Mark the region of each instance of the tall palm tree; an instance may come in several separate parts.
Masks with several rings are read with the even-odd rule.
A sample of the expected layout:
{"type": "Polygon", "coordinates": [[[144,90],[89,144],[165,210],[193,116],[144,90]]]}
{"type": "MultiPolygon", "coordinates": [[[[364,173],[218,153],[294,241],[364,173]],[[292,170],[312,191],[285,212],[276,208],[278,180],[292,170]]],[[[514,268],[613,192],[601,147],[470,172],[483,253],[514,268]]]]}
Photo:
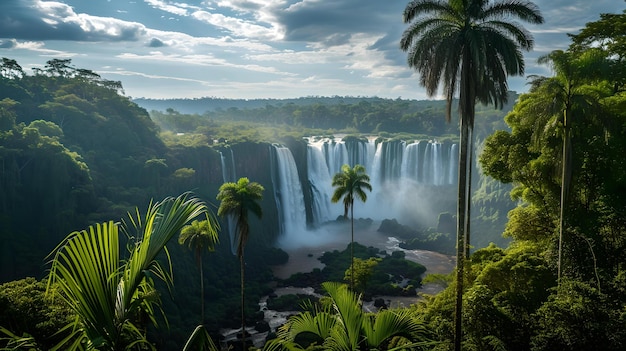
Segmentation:
{"type": "Polygon", "coordinates": [[[473,142],[473,130],[476,101],[501,108],[507,100],[508,90],[507,75],[523,75],[525,66],[521,49],[530,50],[534,44],[532,35],[513,20],[517,18],[538,25],[544,20],[535,4],[529,1],[515,0],[413,0],[406,7],[403,14],[403,21],[410,24],[403,34],[400,43],[401,50],[408,51],[408,65],[420,72],[420,84],[425,87],[429,96],[437,94],[441,83],[447,101],[446,118],[450,122],[452,102],[458,89],[459,93],[458,107],[460,123],[459,172],[457,223],[457,299],[455,313],[455,350],[460,350],[463,277],[463,264],[469,253],[469,216],[471,193],[471,157],[473,142]]]}
{"type": "Polygon", "coordinates": [[[556,126],[562,129],[561,187],[560,202],[557,277],[559,284],[562,276],[562,263],[563,237],[566,224],[565,215],[572,172],[572,124],[583,115],[590,114],[590,109],[597,109],[597,89],[589,89],[589,84],[599,79],[606,77],[606,72],[610,65],[605,53],[597,49],[591,49],[582,53],[578,52],[555,50],[550,53],[539,58],[537,63],[549,65],[555,73],[555,77],[532,76],[531,85],[531,91],[542,91],[548,100],[544,104],[545,108],[538,112],[541,117],[540,121],[547,127],[542,130],[538,128],[533,138],[539,139],[541,133],[545,133],[549,127],[556,126]]]}
{"type": "Polygon", "coordinates": [[[341,172],[334,175],[332,181],[332,185],[335,189],[331,198],[331,203],[336,203],[343,198],[344,210],[344,217],[347,217],[349,209],[351,220],[351,242],[350,247],[351,251],[351,282],[350,287],[353,288],[354,284],[354,254],[353,250],[354,244],[354,201],[355,197],[364,202],[368,199],[365,189],[372,191],[372,187],[370,183],[370,178],[367,174],[364,166],[357,164],[351,169],[349,165],[345,164],[341,168],[341,172]]]}
{"type": "Polygon", "coordinates": [[[107,350],[119,350],[130,349],[136,345],[151,347],[138,320],[145,315],[156,325],[154,308],[160,306],[152,277],[156,277],[166,282],[168,286],[172,283],[170,271],[163,269],[156,259],[157,255],[166,249],[165,245],[186,223],[206,212],[206,205],[197,198],[186,193],[174,198],[167,198],[160,202],[150,204],[144,218],[138,211],[120,224],[111,221],[91,226],[84,230],[71,233],[52,252],[51,267],[48,278],[48,293],[58,293],[59,298],[65,299],[79,317],[64,329],[70,335],[54,349],[73,350],[90,349],[107,350]],[[129,243],[124,246],[119,230],[126,234],[129,243]],[[130,250],[126,259],[121,252],[122,245],[130,250]]]}
{"type": "Polygon", "coordinates": [[[200,221],[194,220],[191,224],[184,227],[181,231],[179,237],[179,244],[185,245],[190,249],[194,251],[195,258],[200,272],[201,294],[201,325],[204,325],[205,318],[204,317],[204,287],[202,254],[203,250],[213,251],[216,244],[219,240],[218,236],[219,224],[215,219],[212,213],[208,212],[209,214],[206,220],[200,221]]]}
{"type": "Polygon", "coordinates": [[[237,238],[237,255],[240,261],[241,291],[241,308],[242,342],[243,348],[245,351],[245,321],[244,272],[244,249],[247,242],[250,230],[248,216],[248,212],[251,212],[259,218],[262,218],[262,209],[258,201],[262,200],[264,187],[258,183],[254,182],[250,182],[248,178],[244,177],[239,179],[236,183],[230,182],[224,183],[219,189],[217,200],[221,201],[217,215],[224,216],[232,215],[235,220],[235,231],[237,238]]]}
{"type": "Polygon", "coordinates": [[[344,284],[333,282],[326,282],[321,285],[328,292],[328,297],[323,298],[318,306],[308,305],[310,309],[290,318],[284,326],[278,331],[278,338],[268,344],[264,349],[269,351],[286,349],[293,350],[304,350],[309,345],[302,345],[300,337],[307,336],[319,345],[325,350],[404,350],[429,344],[427,331],[421,322],[414,317],[409,309],[383,310],[376,313],[368,313],[363,311],[361,297],[344,284]]]}

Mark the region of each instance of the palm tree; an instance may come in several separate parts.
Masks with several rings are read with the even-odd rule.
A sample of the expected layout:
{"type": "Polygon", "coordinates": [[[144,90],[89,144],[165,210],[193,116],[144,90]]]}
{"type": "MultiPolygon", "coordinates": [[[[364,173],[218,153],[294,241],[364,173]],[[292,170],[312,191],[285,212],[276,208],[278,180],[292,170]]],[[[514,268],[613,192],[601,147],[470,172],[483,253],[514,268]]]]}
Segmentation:
{"type": "Polygon", "coordinates": [[[161,306],[152,277],[156,277],[171,285],[171,271],[164,270],[155,257],[164,250],[167,242],[188,222],[206,212],[206,205],[187,192],[175,198],[167,198],[160,202],[150,204],[144,218],[139,212],[118,224],[111,221],[91,226],[84,230],[71,233],[52,252],[51,268],[48,278],[48,293],[55,293],[73,308],[79,317],[63,329],[70,334],[54,349],[74,350],[84,349],[113,350],[129,349],[136,345],[152,347],[141,328],[141,317],[147,317],[156,325],[154,308],[161,306]],[[120,230],[127,235],[129,256],[123,259],[121,251],[122,244],[120,230]]]}
{"type": "Polygon", "coordinates": [[[536,5],[530,1],[514,0],[489,1],[485,0],[413,0],[406,7],[403,14],[404,23],[411,23],[403,33],[400,44],[401,49],[408,52],[408,65],[420,72],[420,82],[430,96],[436,95],[441,83],[447,102],[446,118],[450,122],[452,101],[459,90],[458,106],[460,121],[459,176],[457,220],[457,299],[455,313],[455,350],[460,350],[463,273],[464,260],[469,254],[469,217],[471,193],[471,155],[473,143],[473,130],[476,101],[501,107],[507,100],[508,90],[507,75],[522,75],[524,71],[524,62],[521,49],[530,50],[534,43],[531,35],[513,19],[517,18],[536,25],[542,23],[543,19],[536,5]]]}
{"type": "Polygon", "coordinates": [[[347,217],[349,209],[351,220],[351,242],[350,246],[351,250],[351,282],[350,287],[353,288],[354,284],[354,273],[353,269],[354,263],[354,209],[354,201],[355,197],[364,202],[367,200],[367,195],[364,190],[365,189],[372,191],[372,187],[364,166],[357,164],[351,169],[349,165],[345,164],[341,168],[341,172],[334,175],[332,181],[332,186],[336,188],[331,198],[331,203],[336,203],[343,198],[344,210],[344,217],[347,217]]]}
{"type": "Polygon", "coordinates": [[[543,104],[546,108],[539,110],[540,121],[547,127],[543,129],[536,129],[535,139],[539,139],[541,134],[546,132],[549,127],[556,126],[562,129],[561,187],[560,202],[557,277],[560,285],[562,270],[563,237],[566,224],[565,217],[565,209],[567,204],[572,172],[572,125],[576,119],[574,111],[578,111],[579,115],[591,109],[597,109],[597,89],[589,89],[589,83],[605,77],[609,64],[605,53],[596,49],[591,49],[582,53],[569,51],[555,50],[548,54],[539,58],[537,63],[549,65],[555,72],[555,77],[532,76],[531,85],[531,91],[542,91],[548,100],[543,104]]]}
{"type": "Polygon", "coordinates": [[[259,218],[262,218],[262,209],[258,201],[262,200],[263,186],[255,182],[250,182],[248,178],[244,177],[238,180],[237,183],[229,182],[224,183],[219,189],[217,200],[221,201],[217,215],[222,216],[233,215],[235,222],[235,231],[237,238],[237,255],[240,261],[241,289],[241,309],[242,341],[243,348],[245,351],[245,321],[244,272],[244,249],[249,236],[250,228],[248,218],[248,212],[251,212],[259,218]]]}
{"type": "Polygon", "coordinates": [[[206,220],[200,221],[194,220],[191,224],[184,227],[181,231],[179,237],[179,244],[184,245],[193,250],[195,255],[196,263],[198,265],[200,273],[201,293],[201,325],[204,325],[204,296],[203,271],[202,252],[205,248],[209,251],[214,251],[215,245],[219,240],[218,236],[219,224],[211,213],[210,214],[206,220]]]}
{"type": "Polygon", "coordinates": [[[283,349],[296,350],[308,349],[305,340],[315,342],[325,350],[381,350],[408,349],[429,344],[426,329],[412,314],[410,309],[383,310],[376,313],[367,313],[363,311],[361,297],[345,285],[335,282],[326,282],[321,285],[330,296],[320,299],[320,305],[315,306],[309,303],[308,310],[292,317],[286,323],[278,332],[278,338],[266,345],[265,350],[279,350],[283,349]]]}

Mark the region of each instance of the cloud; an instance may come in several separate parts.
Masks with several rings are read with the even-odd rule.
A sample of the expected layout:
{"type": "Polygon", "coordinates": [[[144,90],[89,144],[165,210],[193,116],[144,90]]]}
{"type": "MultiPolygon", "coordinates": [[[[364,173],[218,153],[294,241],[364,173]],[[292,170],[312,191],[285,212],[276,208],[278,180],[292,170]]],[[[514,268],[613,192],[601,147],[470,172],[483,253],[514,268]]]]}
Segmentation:
{"type": "Polygon", "coordinates": [[[188,9],[191,7],[182,3],[171,4],[165,1],[159,0],[144,0],[146,3],[156,9],[180,16],[187,16],[189,12],[188,9]]]}
{"type": "Polygon", "coordinates": [[[289,6],[283,10],[276,12],[276,17],[285,30],[285,40],[294,41],[321,42],[330,45],[337,44],[336,40],[332,40],[338,33],[347,34],[365,33],[377,35],[387,32],[394,22],[401,23],[401,14],[405,4],[399,1],[359,0],[330,1],[310,0],[303,0],[289,6]]]}
{"type": "Polygon", "coordinates": [[[157,38],[152,38],[148,44],[147,45],[148,47],[155,48],[161,47],[165,46],[165,43],[157,38]]]}
{"type": "Polygon", "coordinates": [[[13,39],[11,40],[0,40],[0,48],[7,49],[15,48],[17,45],[17,41],[13,39]]]}
{"type": "Polygon", "coordinates": [[[224,15],[220,13],[214,13],[206,11],[197,11],[192,14],[192,17],[198,20],[212,25],[237,37],[243,37],[252,39],[271,40],[277,40],[281,36],[277,28],[267,27],[256,23],[252,21],[248,21],[241,19],[224,15]]]}
{"type": "Polygon", "coordinates": [[[235,63],[223,58],[218,58],[211,54],[200,55],[202,54],[191,55],[167,54],[159,51],[156,51],[145,55],[130,53],[121,54],[117,57],[127,60],[132,60],[144,62],[155,62],[164,63],[166,62],[199,66],[210,66],[257,72],[266,73],[283,76],[293,76],[294,74],[282,71],[274,67],[248,63],[235,63]]]}
{"type": "Polygon", "coordinates": [[[6,38],[10,38],[26,40],[39,40],[102,41],[135,41],[144,36],[146,31],[145,26],[139,23],[125,21],[108,17],[100,17],[75,13],[73,8],[60,2],[35,0],[9,1],[0,1],[0,33],[6,38]]]}

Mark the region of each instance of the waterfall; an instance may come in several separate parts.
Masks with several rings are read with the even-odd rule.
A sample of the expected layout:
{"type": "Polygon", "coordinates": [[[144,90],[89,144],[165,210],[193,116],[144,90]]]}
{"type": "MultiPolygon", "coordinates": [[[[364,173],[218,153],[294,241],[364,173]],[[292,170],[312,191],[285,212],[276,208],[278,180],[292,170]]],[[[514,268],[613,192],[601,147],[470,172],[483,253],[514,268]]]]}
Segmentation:
{"type": "Polygon", "coordinates": [[[449,167],[448,180],[448,184],[453,184],[457,183],[458,169],[458,146],[457,144],[453,144],[450,149],[449,158],[449,167]]]}
{"type": "Polygon", "coordinates": [[[397,217],[399,212],[406,212],[406,207],[421,201],[419,191],[419,186],[448,186],[456,183],[457,161],[457,144],[443,144],[436,141],[419,141],[409,142],[394,140],[383,141],[376,144],[373,139],[359,142],[353,141],[347,143],[340,139],[310,139],[307,153],[308,179],[312,189],[312,202],[313,224],[317,225],[342,214],[344,208],[328,206],[333,190],[329,185],[334,174],[341,171],[342,164],[353,166],[358,163],[365,167],[373,188],[365,204],[355,200],[355,217],[371,218],[377,220],[397,217]]]}
{"type": "Polygon", "coordinates": [[[323,223],[333,219],[331,213],[332,179],[320,143],[308,144],[307,151],[307,160],[308,176],[312,194],[312,199],[311,208],[313,216],[313,226],[316,227],[323,223]]]}
{"type": "MultiPolygon", "coordinates": [[[[269,146],[271,177],[278,218],[279,246],[286,247],[293,245],[316,245],[336,234],[327,232],[322,225],[344,214],[342,202],[333,204],[330,200],[334,191],[332,180],[334,174],[341,172],[342,165],[347,164],[351,167],[359,163],[365,167],[372,186],[372,192],[367,192],[367,202],[354,201],[355,218],[370,218],[377,221],[390,218],[404,219],[408,222],[424,223],[438,216],[429,209],[434,199],[425,199],[425,193],[433,193],[433,187],[449,186],[456,183],[458,168],[458,148],[456,144],[442,143],[431,140],[413,141],[362,139],[351,138],[345,141],[340,138],[308,138],[306,154],[307,181],[305,190],[311,194],[311,203],[305,206],[303,186],[300,181],[299,171],[289,148],[278,145],[269,146]],[[311,215],[307,224],[307,208],[311,215]],[[316,229],[307,231],[307,227],[316,229]]],[[[220,152],[223,181],[228,182],[236,181],[235,165],[233,150],[220,152]]],[[[232,218],[228,218],[228,227],[231,240],[231,250],[235,249],[236,240],[232,218]]],[[[435,189],[436,196],[440,196],[440,192],[435,189]]]]}
{"type": "Polygon", "coordinates": [[[306,230],[306,215],[302,187],[299,178],[295,162],[290,150],[284,146],[273,145],[272,159],[273,163],[272,168],[273,171],[272,178],[274,185],[276,202],[279,216],[280,234],[287,237],[296,236],[306,230]]]}
{"type": "Polygon", "coordinates": [[[234,156],[232,149],[228,148],[230,156],[230,160],[228,162],[225,155],[220,151],[219,151],[221,162],[223,182],[234,182],[237,180],[236,177],[235,167],[234,156]]]}

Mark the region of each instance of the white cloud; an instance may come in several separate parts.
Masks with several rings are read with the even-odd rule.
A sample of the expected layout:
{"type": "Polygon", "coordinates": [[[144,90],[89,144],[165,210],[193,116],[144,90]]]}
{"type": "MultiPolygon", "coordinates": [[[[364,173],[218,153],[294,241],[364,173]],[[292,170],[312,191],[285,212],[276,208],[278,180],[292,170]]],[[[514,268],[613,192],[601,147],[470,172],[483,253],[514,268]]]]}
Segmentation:
{"type": "Polygon", "coordinates": [[[205,11],[196,11],[191,15],[196,19],[212,25],[218,27],[219,29],[227,31],[233,35],[239,37],[261,40],[278,40],[282,38],[282,35],[279,29],[274,27],[266,27],[250,21],[246,21],[233,17],[229,17],[219,13],[213,13],[205,11]]]}
{"type": "MultiPolygon", "coordinates": [[[[144,2],[148,4],[154,8],[176,15],[181,16],[187,16],[189,13],[188,8],[189,10],[190,6],[186,4],[179,3],[171,4],[165,1],[159,0],[144,0],[144,2]]],[[[194,6],[190,8],[195,8],[194,6]]]]}
{"type": "Polygon", "coordinates": [[[293,76],[294,74],[282,71],[274,67],[255,64],[241,63],[234,63],[223,58],[218,58],[211,54],[199,55],[201,54],[191,55],[167,54],[159,51],[153,51],[148,54],[140,55],[142,54],[126,53],[116,56],[121,59],[143,62],[158,62],[162,64],[167,62],[186,65],[205,66],[209,66],[227,68],[257,72],[288,76],[293,76]]]}

